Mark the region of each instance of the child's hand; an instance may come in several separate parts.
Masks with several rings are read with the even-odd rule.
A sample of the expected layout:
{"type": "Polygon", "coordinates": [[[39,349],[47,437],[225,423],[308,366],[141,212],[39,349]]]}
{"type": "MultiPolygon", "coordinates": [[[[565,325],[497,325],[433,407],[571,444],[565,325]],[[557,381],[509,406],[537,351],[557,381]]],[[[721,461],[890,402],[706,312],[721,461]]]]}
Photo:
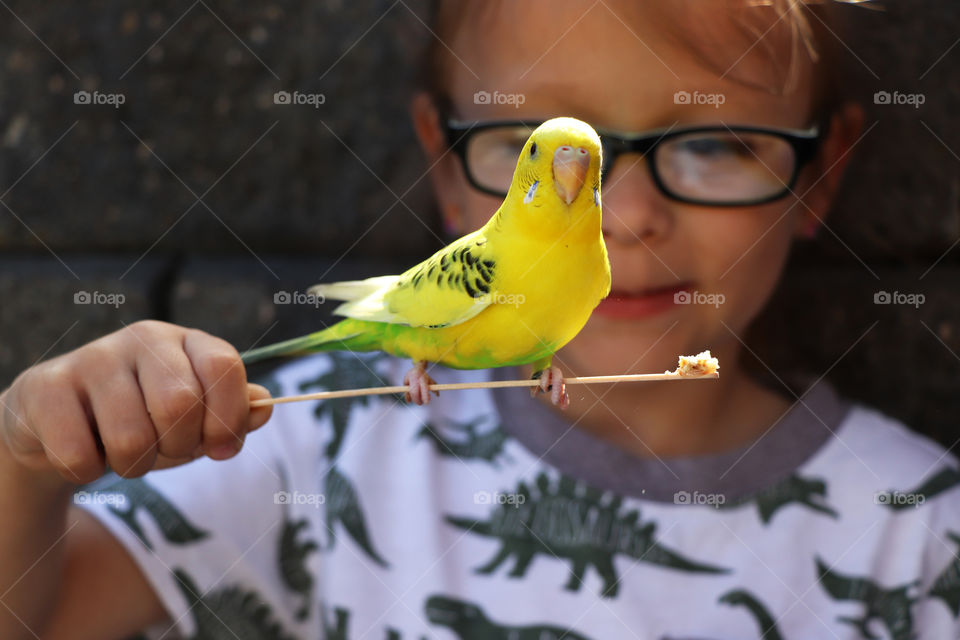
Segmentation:
{"type": "Polygon", "coordinates": [[[106,465],[123,477],[138,477],[153,469],[178,465],[204,454],[216,459],[229,458],[239,450],[246,433],[263,425],[271,416],[272,406],[250,410],[250,400],[270,397],[265,387],[247,383],[245,369],[235,348],[223,340],[203,332],[157,321],[142,321],[24,371],[0,397],[0,446],[6,446],[14,458],[30,470],[54,471],[71,483],[82,484],[102,476],[106,465]]]}

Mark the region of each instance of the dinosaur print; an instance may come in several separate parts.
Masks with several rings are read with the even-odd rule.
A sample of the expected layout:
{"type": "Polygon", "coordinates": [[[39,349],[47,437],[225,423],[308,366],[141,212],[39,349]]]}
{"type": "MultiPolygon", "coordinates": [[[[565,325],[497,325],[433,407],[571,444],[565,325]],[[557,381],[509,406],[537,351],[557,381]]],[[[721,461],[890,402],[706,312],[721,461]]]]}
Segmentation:
{"type": "Polygon", "coordinates": [[[784,480],[745,497],[718,505],[719,509],[731,509],[740,507],[747,503],[754,502],[758,509],[760,518],[764,525],[768,524],[778,510],[792,503],[797,503],[834,518],[838,518],[838,513],[824,502],[827,491],[825,480],[815,478],[805,478],[796,474],[792,474],[784,480]]]}
{"type": "MultiPolygon", "coordinates": [[[[282,529],[278,547],[278,556],[281,579],[288,588],[303,597],[303,603],[296,613],[297,620],[304,620],[308,617],[314,583],[313,576],[306,564],[308,555],[319,547],[314,540],[299,541],[299,537],[310,524],[307,518],[296,520],[289,517],[290,505],[286,502],[282,502],[283,518],[282,529]]],[[[284,470],[280,465],[279,470],[282,480],[283,491],[287,492],[289,488],[284,470]]]]}
{"type": "Polygon", "coordinates": [[[869,578],[846,576],[834,571],[818,556],[816,562],[820,583],[831,597],[836,600],[861,602],[865,608],[863,616],[858,618],[840,616],[838,620],[849,624],[857,628],[861,635],[869,640],[877,640],[877,636],[869,630],[870,621],[876,620],[886,628],[892,640],[912,640],[916,637],[913,631],[913,620],[910,608],[916,600],[908,595],[909,590],[918,585],[918,581],[890,589],[885,589],[869,578]]]}
{"type": "Polygon", "coordinates": [[[121,478],[116,481],[102,487],[97,490],[104,493],[116,493],[125,496],[125,502],[119,506],[112,504],[107,507],[109,511],[123,521],[148,549],[153,549],[153,545],[148,539],[136,519],[137,511],[142,508],[152,516],[166,541],[172,544],[181,545],[199,541],[209,536],[208,532],[195,526],[170,502],[142,478],[129,479],[121,478]]]}
{"type": "MultiPolygon", "coordinates": [[[[328,616],[326,614],[326,607],[321,604],[323,635],[324,640],[349,640],[350,636],[348,632],[350,613],[347,609],[339,606],[334,609],[334,617],[333,624],[329,624],[328,616]]],[[[398,631],[389,627],[385,629],[385,640],[402,640],[403,635],[398,631]]],[[[421,637],[421,640],[427,639],[421,637]]],[[[368,637],[365,633],[364,637],[368,637]]]]}
{"type": "Polygon", "coordinates": [[[517,627],[496,624],[487,617],[482,609],[476,605],[452,598],[435,595],[429,598],[425,604],[426,616],[430,622],[450,629],[462,640],[590,640],[585,636],[568,629],[544,625],[536,625],[517,627]]]}
{"type": "Polygon", "coordinates": [[[719,598],[718,602],[732,606],[742,606],[750,612],[758,624],[760,636],[763,640],[784,640],[777,627],[776,621],[766,608],[755,596],[743,589],[734,589],[724,594],[719,598]]]}
{"type": "Polygon", "coordinates": [[[602,596],[613,597],[618,593],[619,581],[613,560],[618,555],[673,570],[712,574],[727,573],[727,569],[689,560],[659,544],[656,539],[656,524],[652,522],[641,525],[638,510],[621,513],[622,497],[613,495],[603,499],[604,493],[561,475],[553,484],[544,472],[536,477],[536,493],[520,481],[516,494],[517,499],[508,504],[497,504],[487,520],[447,516],[447,522],[472,533],[497,538],[501,543],[500,550],[488,563],[476,569],[479,574],[490,574],[513,555],[515,564],[508,577],[522,577],[537,555],[570,561],[571,565],[570,576],[565,588],[574,592],[581,587],[586,568],[594,566],[604,581],[602,596]]]}
{"type": "MultiPolygon", "coordinates": [[[[960,614],[960,556],[955,552],[953,560],[937,577],[928,594],[932,598],[941,598],[956,618],[960,614]]],[[[953,543],[958,545],[960,551],[960,535],[948,531],[946,535],[953,543]]]]}
{"type": "Polygon", "coordinates": [[[892,510],[896,511],[915,507],[943,492],[948,490],[960,484],[960,470],[949,467],[945,467],[915,488],[905,492],[897,492],[892,490],[878,496],[880,503],[892,510]],[[894,494],[898,497],[904,497],[910,499],[893,499],[894,494]]]}
{"type": "Polygon", "coordinates": [[[334,624],[328,624],[328,619],[325,608],[321,606],[322,618],[322,624],[324,632],[324,640],[348,640],[349,611],[344,608],[340,607],[335,608],[333,613],[335,617],[334,624]]]}
{"type": "Polygon", "coordinates": [[[275,376],[272,374],[266,374],[250,380],[249,381],[255,384],[258,384],[266,388],[270,393],[272,397],[278,397],[283,395],[282,386],[275,376]]]}
{"type": "Polygon", "coordinates": [[[426,423],[416,437],[420,439],[428,439],[433,442],[437,453],[441,455],[455,458],[463,461],[476,459],[485,461],[499,468],[498,458],[502,456],[509,461],[503,450],[508,436],[500,425],[479,434],[476,428],[490,417],[485,415],[464,423],[450,421],[450,429],[464,433],[466,438],[456,440],[446,439],[432,423],[426,423]]]}
{"type": "MultiPolygon", "coordinates": [[[[329,352],[330,369],[316,378],[299,383],[300,393],[315,389],[323,389],[327,390],[384,386],[391,384],[375,370],[376,363],[387,356],[379,353],[371,357],[347,352],[335,352],[329,352]]],[[[326,447],[325,453],[329,459],[335,458],[339,452],[349,423],[350,414],[355,406],[367,406],[374,401],[372,396],[350,397],[319,401],[313,413],[319,421],[329,416],[333,431],[333,437],[326,447]]],[[[402,395],[396,394],[393,398],[402,403],[402,395]]]]}
{"type": "Polygon", "coordinates": [[[337,523],[341,523],[345,531],[364,552],[379,565],[386,567],[390,566],[374,548],[369,536],[364,515],[355,489],[349,479],[345,476],[335,467],[331,467],[326,475],[325,484],[325,507],[326,525],[330,533],[328,549],[332,549],[336,541],[335,531],[337,523]]]}
{"type": "Polygon", "coordinates": [[[275,619],[271,607],[255,592],[244,590],[237,586],[228,586],[202,594],[188,575],[182,569],[174,569],[173,573],[179,587],[186,599],[196,624],[196,633],[188,640],[262,640],[268,638],[272,640],[294,640],[294,636],[290,635],[275,619]]]}

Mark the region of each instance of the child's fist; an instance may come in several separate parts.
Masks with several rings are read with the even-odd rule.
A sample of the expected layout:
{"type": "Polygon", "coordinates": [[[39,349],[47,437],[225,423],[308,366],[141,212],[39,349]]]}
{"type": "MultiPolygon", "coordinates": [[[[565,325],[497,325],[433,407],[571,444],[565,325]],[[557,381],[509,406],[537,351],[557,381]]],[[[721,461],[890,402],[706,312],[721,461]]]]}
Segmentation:
{"type": "Polygon", "coordinates": [[[53,469],[68,481],[82,485],[101,476],[106,465],[123,477],[138,477],[153,469],[178,465],[204,454],[217,460],[232,457],[240,448],[246,433],[263,425],[270,417],[272,407],[250,408],[250,400],[269,397],[269,392],[261,386],[247,383],[245,368],[236,349],[227,342],[203,332],[157,321],[140,321],[61,356],[26,369],[0,397],[0,441],[21,464],[35,470],[53,469]]]}

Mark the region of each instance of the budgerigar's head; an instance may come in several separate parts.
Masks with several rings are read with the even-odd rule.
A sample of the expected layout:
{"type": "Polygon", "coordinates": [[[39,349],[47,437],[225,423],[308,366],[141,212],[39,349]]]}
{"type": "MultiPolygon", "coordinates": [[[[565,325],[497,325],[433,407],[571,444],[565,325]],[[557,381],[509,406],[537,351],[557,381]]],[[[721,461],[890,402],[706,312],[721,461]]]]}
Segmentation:
{"type": "Polygon", "coordinates": [[[591,126],[575,118],[561,117],[546,121],[533,131],[523,148],[519,158],[508,198],[518,199],[522,201],[521,207],[558,213],[570,217],[571,213],[582,213],[600,208],[600,182],[601,148],[599,137],[591,126]]]}

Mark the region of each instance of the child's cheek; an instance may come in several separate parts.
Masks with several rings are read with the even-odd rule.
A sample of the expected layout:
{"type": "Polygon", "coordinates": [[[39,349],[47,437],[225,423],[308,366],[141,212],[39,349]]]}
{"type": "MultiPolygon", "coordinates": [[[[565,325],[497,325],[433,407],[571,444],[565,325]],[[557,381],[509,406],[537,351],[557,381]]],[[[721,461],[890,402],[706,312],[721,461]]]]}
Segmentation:
{"type": "Polygon", "coordinates": [[[704,217],[698,229],[697,254],[700,258],[700,281],[705,289],[723,294],[725,311],[722,315],[739,328],[744,329],[766,304],[781,275],[794,235],[796,212],[784,210],[783,206],[762,206],[749,209],[718,212],[711,218],[704,217]]]}
{"type": "Polygon", "coordinates": [[[471,188],[465,183],[464,190],[466,195],[463,199],[464,204],[463,219],[458,234],[463,235],[469,233],[483,226],[494,214],[502,203],[502,198],[488,195],[471,188]]]}

